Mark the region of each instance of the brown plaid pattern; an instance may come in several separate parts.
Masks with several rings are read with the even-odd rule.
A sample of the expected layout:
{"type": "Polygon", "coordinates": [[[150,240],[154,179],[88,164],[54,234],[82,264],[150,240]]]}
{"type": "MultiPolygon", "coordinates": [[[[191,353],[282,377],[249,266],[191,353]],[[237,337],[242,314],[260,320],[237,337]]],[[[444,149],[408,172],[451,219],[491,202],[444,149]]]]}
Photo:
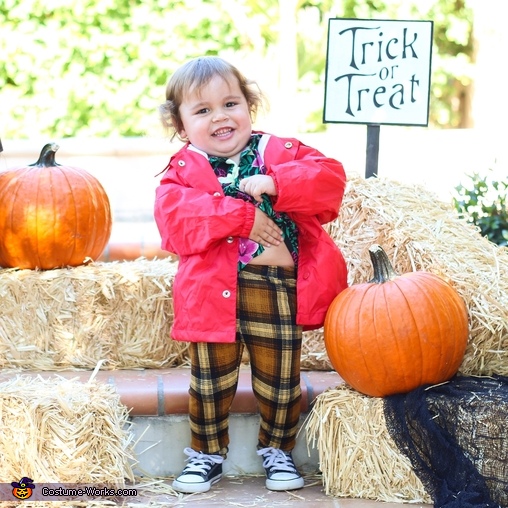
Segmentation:
{"type": "Polygon", "coordinates": [[[302,328],[296,325],[296,281],[294,269],[270,266],[258,266],[248,265],[239,274],[237,298],[237,341],[233,343],[190,343],[191,374],[189,413],[193,449],[204,453],[226,455],[229,443],[228,426],[229,412],[237,387],[239,370],[244,347],[246,347],[250,357],[253,390],[258,402],[261,419],[259,434],[259,446],[279,448],[288,452],[294,448],[300,413],[301,390],[300,385],[300,367],[302,328]]]}

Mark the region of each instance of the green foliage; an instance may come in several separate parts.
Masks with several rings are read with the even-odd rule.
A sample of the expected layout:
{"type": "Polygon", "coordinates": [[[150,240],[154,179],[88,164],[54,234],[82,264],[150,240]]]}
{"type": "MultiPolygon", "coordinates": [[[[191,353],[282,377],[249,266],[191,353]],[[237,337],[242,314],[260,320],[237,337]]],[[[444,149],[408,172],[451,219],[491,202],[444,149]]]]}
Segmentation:
{"type": "MultiPolygon", "coordinates": [[[[204,54],[232,54],[240,59],[251,54],[278,56],[279,22],[292,15],[290,11],[283,12],[282,4],[292,6],[292,1],[272,0],[1,0],[0,5],[0,53],[3,63],[0,67],[0,135],[4,138],[22,138],[90,136],[142,136],[159,125],[157,107],[164,99],[164,86],[169,75],[185,60],[204,54]]],[[[461,111],[457,99],[469,85],[468,68],[471,55],[471,14],[462,0],[425,0],[294,0],[293,4],[299,13],[296,46],[299,56],[298,87],[307,109],[301,113],[307,119],[303,129],[322,130],[321,115],[328,18],[334,17],[434,19],[435,24],[435,52],[431,106],[431,125],[459,127],[461,111]]],[[[268,72],[269,66],[260,70],[256,67],[253,72],[268,72]]]]}
{"type": "Polygon", "coordinates": [[[472,85],[471,68],[474,53],[473,40],[473,13],[464,0],[435,2],[425,15],[434,21],[434,64],[436,71],[433,75],[433,94],[430,115],[435,124],[453,128],[463,127],[463,108],[467,108],[467,96],[472,85]]]}
{"type": "Polygon", "coordinates": [[[2,113],[6,119],[2,124],[2,137],[27,138],[34,136],[142,136],[158,119],[155,112],[158,104],[164,100],[163,91],[168,76],[178,64],[190,57],[202,54],[215,54],[224,49],[239,49],[241,36],[235,28],[233,18],[218,4],[205,1],[158,0],[3,0],[0,7],[0,50],[5,64],[0,71],[0,88],[2,96],[2,113]]]}
{"type": "Polygon", "coordinates": [[[497,245],[504,246],[508,246],[508,182],[504,182],[493,179],[486,176],[482,177],[476,173],[469,177],[470,179],[469,185],[465,186],[461,184],[456,187],[457,197],[453,197],[453,203],[455,208],[461,217],[465,218],[480,228],[481,234],[497,245]]]}

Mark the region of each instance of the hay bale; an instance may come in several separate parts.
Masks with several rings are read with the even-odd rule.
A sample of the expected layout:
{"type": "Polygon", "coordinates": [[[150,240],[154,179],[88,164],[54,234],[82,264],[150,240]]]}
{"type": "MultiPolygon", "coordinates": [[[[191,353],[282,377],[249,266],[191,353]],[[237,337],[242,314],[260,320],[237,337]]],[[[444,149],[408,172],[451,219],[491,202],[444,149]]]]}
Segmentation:
{"type": "Polygon", "coordinates": [[[0,385],[0,470],[1,482],[8,483],[24,476],[36,479],[38,483],[70,483],[124,485],[125,479],[134,480],[130,462],[133,458],[130,448],[131,436],[128,430],[128,410],[120,402],[119,396],[111,386],[93,381],[86,383],[56,377],[44,380],[39,377],[20,375],[0,385]]]}
{"type": "Polygon", "coordinates": [[[319,329],[303,332],[302,343],[301,366],[302,370],[306,370],[329,371],[334,370],[329,359],[324,343],[323,327],[319,329]]]}
{"type": "MultiPolygon", "coordinates": [[[[458,218],[452,206],[442,202],[432,193],[419,186],[401,184],[392,180],[375,178],[367,179],[357,177],[351,179],[348,183],[339,219],[325,226],[345,256],[349,272],[348,284],[362,283],[372,279],[372,269],[368,249],[374,243],[380,244],[387,253],[397,271],[401,273],[418,270],[425,270],[444,276],[464,299],[469,311],[470,337],[460,372],[469,375],[488,375],[493,374],[508,375],[508,250],[497,246],[480,235],[478,228],[458,218]]],[[[318,352],[325,353],[324,341],[313,335],[314,345],[322,347],[318,352]]]]}
{"type": "MultiPolygon", "coordinates": [[[[0,367],[37,370],[92,369],[99,360],[105,359],[104,369],[157,368],[188,364],[187,344],[169,340],[173,316],[171,284],[178,264],[170,259],[154,260],[139,259],[135,261],[112,263],[96,263],[86,266],[40,272],[25,270],[0,270],[0,367]]],[[[339,218],[325,227],[343,252],[349,269],[348,284],[364,282],[373,277],[368,248],[375,243],[381,244],[399,272],[426,270],[445,276],[464,299],[469,310],[470,338],[460,372],[470,375],[508,374],[508,251],[481,237],[477,228],[458,218],[452,206],[442,202],[432,193],[419,186],[405,185],[388,179],[352,177],[348,183],[339,218]]],[[[302,370],[333,370],[326,352],[322,329],[304,332],[302,348],[302,370]]]]}
{"type": "Polygon", "coordinates": [[[361,498],[390,502],[437,503],[442,506],[443,498],[453,492],[458,494],[468,485],[468,495],[483,500],[483,491],[479,479],[482,477],[493,501],[501,506],[508,506],[508,466],[506,460],[508,449],[508,434],[506,423],[508,412],[508,377],[457,376],[449,382],[413,392],[407,397],[379,398],[364,395],[344,384],[320,394],[304,424],[308,447],[317,447],[325,491],[330,496],[361,498]]]}
{"type": "Polygon", "coordinates": [[[173,317],[172,296],[172,283],[177,265],[169,259],[155,260],[139,259],[131,262],[97,263],[72,268],[41,271],[8,269],[0,270],[0,367],[50,371],[74,369],[93,369],[100,360],[104,360],[103,369],[155,368],[179,365],[186,361],[187,343],[171,341],[169,337],[173,317]]]}
{"type": "Polygon", "coordinates": [[[318,396],[305,423],[308,446],[318,450],[320,469],[323,475],[323,483],[326,494],[336,497],[368,499],[387,502],[408,502],[432,504],[432,500],[415,474],[408,459],[399,452],[387,429],[383,409],[383,399],[365,396],[344,384],[324,392],[318,396]]]}

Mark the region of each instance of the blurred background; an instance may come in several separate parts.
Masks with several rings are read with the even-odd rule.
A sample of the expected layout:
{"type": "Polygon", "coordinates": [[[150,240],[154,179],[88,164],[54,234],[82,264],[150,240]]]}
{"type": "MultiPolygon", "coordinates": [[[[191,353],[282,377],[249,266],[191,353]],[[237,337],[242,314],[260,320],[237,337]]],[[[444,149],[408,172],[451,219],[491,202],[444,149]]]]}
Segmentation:
{"type": "Polygon", "coordinates": [[[160,126],[157,108],[164,100],[165,85],[172,72],[187,59],[206,54],[224,56],[260,85],[270,106],[258,116],[256,127],[284,136],[295,136],[343,162],[348,173],[365,173],[366,125],[322,124],[328,19],[335,17],[376,19],[434,20],[434,33],[429,127],[380,126],[379,176],[424,185],[463,212],[490,207],[490,215],[504,213],[500,227],[506,228],[506,211],[504,207],[508,172],[505,122],[508,115],[505,69],[508,37],[505,26],[508,15],[508,4],[501,0],[57,0],[2,0],[0,6],[0,135],[4,151],[0,155],[0,170],[33,163],[45,142],[56,141],[60,146],[56,162],[82,167],[97,176],[108,192],[114,211],[113,241],[158,242],[152,215],[154,191],[167,160],[180,144],[171,142],[160,126]],[[468,194],[478,196],[482,181],[488,188],[482,192],[485,203],[467,201],[468,194]]]}

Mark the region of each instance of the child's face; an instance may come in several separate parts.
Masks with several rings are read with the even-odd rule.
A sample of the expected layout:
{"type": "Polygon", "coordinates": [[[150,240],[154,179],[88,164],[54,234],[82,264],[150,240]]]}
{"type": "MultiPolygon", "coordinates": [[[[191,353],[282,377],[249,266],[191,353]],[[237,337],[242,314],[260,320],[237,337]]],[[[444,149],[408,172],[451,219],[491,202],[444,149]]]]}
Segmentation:
{"type": "Polygon", "coordinates": [[[194,146],[210,155],[232,158],[238,162],[240,153],[247,145],[250,139],[252,127],[249,107],[237,81],[234,77],[226,81],[221,76],[215,76],[204,86],[198,90],[192,89],[185,95],[179,110],[183,128],[178,134],[183,138],[187,138],[194,146]]]}

